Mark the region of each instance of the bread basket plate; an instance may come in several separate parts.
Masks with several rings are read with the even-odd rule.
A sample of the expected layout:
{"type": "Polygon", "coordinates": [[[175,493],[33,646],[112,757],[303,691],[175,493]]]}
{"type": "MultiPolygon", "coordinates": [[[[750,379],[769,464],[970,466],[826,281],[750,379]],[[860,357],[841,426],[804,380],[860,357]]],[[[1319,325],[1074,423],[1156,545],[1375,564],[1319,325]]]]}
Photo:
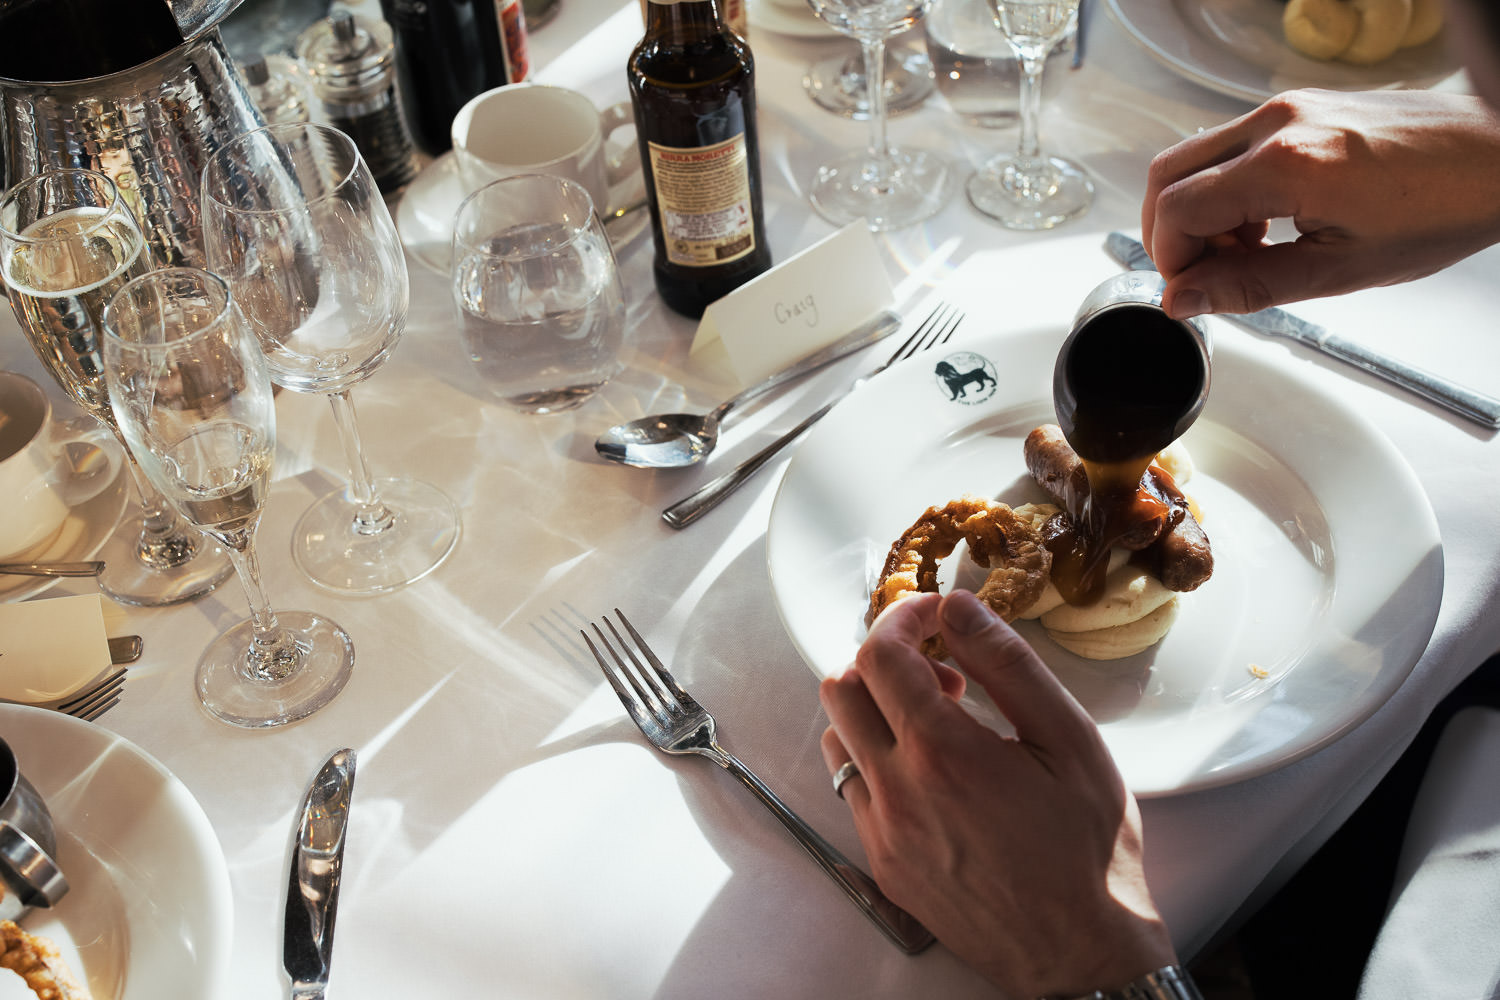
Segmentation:
{"type": "MultiPolygon", "coordinates": [[[[1063,650],[1035,623],[1019,623],[1022,632],[1100,725],[1128,784],[1140,796],[1159,796],[1226,784],[1281,767],[1331,742],[1374,712],[1408,675],[1432,633],[1442,592],[1442,552],[1436,521],[1425,493],[1404,458],[1374,426],[1307,380],[1220,336],[1215,344],[1212,391],[1206,409],[1183,439],[1197,468],[1184,487],[1199,503],[1215,555],[1215,575],[1195,592],[1181,596],[1177,620],[1161,643],[1118,661],[1087,661],[1063,650]]],[[[848,397],[812,430],[789,463],[770,515],[766,548],[774,600],[791,638],[816,675],[832,676],[848,668],[862,639],[869,590],[890,546],[926,508],[971,493],[1015,504],[1046,498],[1026,472],[1021,443],[1032,428],[1052,419],[1050,377],[1066,329],[1061,324],[981,333],[985,320],[965,324],[977,333],[896,366],[848,397]],[[946,362],[948,376],[985,368],[995,381],[971,378],[958,395],[936,368],[946,362]]],[[[975,714],[1001,729],[1006,724],[985,695],[966,695],[975,714]]],[[[957,553],[944,563],[944,588],[965,571],[957,553]]]]}
{"type": "MultiPolygon", "coordinates": [[[[58,835],[58,861],[70,883],[69,893],[52,909],[34,910],[21,921],[25,931],[53,940],[74,974],[89,987],[95,1000],[158,1000],[165,997],[202,998],[224,996],[232,930],[231,886],[223,852],[205,814],[185,786],[161,764],[127,740],[99,726],[46,709],[0,704],[0,731],[13,750],[21,770],[47,803],[58,835]]],[[[18,997],[31,995],[17,977],[18,997]]]]}
{"type": "Polygon", "coordinates": [[[1447,46],[1444,32],[1428,43],[1402,50],[1373,66],[1358,66],[1337,61],[1320,61],[1303,55],[1286,44],[1281,25],[1284,4],[1279,0],[1107,0],[1110,11],[1119,24],[1160,63],[1183,77],[1219,93],[1257,103],[1285,90],[1308,87],[1348,91],[1378,89],[1465,89],[1460,60],[1447,46]]]}

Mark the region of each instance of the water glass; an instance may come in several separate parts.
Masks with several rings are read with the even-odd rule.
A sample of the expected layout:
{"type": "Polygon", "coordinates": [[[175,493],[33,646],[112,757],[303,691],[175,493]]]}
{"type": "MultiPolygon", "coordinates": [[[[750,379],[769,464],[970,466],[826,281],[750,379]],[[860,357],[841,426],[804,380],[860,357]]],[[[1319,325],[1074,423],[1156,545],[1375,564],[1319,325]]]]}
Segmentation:
{"type": "Polygon", "coordinates": [[[527,173],[499,180],[480,188],[463,202],[456,217],[451,270],[452,290],[466,349],[493,393],[507,404],[525,413],[557,413],[581,405],[620,370],[620,355],[627,339],[623,293],[613,252],[587,191],[571,179],[527,173]]]}

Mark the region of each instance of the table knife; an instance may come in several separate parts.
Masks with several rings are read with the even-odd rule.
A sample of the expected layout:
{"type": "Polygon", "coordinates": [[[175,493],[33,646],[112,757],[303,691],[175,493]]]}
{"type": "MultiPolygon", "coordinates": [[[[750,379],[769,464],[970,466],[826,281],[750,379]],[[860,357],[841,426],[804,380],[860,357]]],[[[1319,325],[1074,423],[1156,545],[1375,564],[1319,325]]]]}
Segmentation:
{"type": "Polygon", "coordinates": [[[305,794],[289,862],[289,880],[284,919],[283,965],[291,983],[292,1000],[322,1000],[327,987],[346,832],[355,768],[355,752],[346,748],[335,751],[321,766],[305,794]]]}
{"type": "MultiPolygon", "coordinates": [[[[1275,307],[1248,314],[1218,314],[1221,318],[1259,333],[1288,338],[1357,367],[1487,428],[1500,428],[1500,399],[1475,391],[1344,338],[1331,334],[1323,327],[1275,307]]],[[[1106,250],[1121,264],[1134,270],[1156,270],[1141,242],[1119,232],[1111,232],[1106,239],[1106,250]]]]}

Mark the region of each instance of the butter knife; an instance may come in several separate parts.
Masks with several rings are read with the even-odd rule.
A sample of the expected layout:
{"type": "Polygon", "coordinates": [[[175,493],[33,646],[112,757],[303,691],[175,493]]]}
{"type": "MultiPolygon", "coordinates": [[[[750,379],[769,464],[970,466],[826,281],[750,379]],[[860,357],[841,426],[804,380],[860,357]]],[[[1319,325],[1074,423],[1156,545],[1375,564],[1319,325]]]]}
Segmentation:
{"type": "MultiPolygon", "coordinates": [[[[1357,367],[1487,428],[1500,428],[1500,399],[1478,392],[1329,332],[1324,327],[1273,307],[1249,314],[1217,314],[1222,318],[1258,333],[1288,338],[1357,367]]],[[[1106,238],[1106,250],[1122,265],[1135,270],[1156,270],[1141,242],[1119,232],[1112,232],[1106,238]]]]}
{"type": "Polygon", "coordinates": [[[7,574],[52,577],[88,577],[97,576],[104,570],[104,561],[80,561],[77,562],[0,562],[0,574],[7,574]]]}
{"type": "Polygon", "coordinates": [[[319,769],[304,797],[289,864],[289,882],[285,909],[283,964],[291,983],[290,997],[294,1000],[323,1000],[328,980],[344,847],[355,768],[355,751],[346,748],[334,752],[319,769]]]}

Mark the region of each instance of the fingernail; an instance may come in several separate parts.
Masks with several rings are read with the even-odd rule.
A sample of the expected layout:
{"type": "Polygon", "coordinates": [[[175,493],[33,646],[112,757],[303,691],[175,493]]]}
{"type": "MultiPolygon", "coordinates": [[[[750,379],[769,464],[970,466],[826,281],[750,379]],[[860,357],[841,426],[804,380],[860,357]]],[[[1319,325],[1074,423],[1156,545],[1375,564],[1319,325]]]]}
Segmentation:
{"type": "Polygon", "coordinates": [[[1174,296],[1170,313],[1175,319],[1185,319],[1200,315],[1208,311],[1209,305],[1206,294],[1199,289],[1182,289],[1174,296]]]}
{"type": "Polygon", "coordinates": [[[987,627],[993,620],[993,613],[969,591],[953,591],[943,605],[943,620],[954,632],[965,635],[977,633],[987,627]]]}

